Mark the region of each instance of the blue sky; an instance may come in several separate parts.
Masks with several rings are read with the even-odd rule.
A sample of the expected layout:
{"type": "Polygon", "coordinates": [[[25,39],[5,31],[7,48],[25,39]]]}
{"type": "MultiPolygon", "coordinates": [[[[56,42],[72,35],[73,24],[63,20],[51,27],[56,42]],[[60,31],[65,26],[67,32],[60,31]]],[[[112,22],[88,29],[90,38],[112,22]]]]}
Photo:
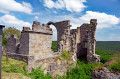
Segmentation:
{"type": "MultiPolygon", "coordinates": [[[[75,29],[84,23],[89,23],[90,19],[98,19],[97,31],[96,36],[97,41],[120,41],[120,0],[0,0],[0,24],[3,24],[7,26],[5,27],[15,27],[21,30],[23,26],[31,27],[34,20],[35,21],[39,21],[42,25],[42,23],[46,23],[50,21],[57,22],[55,21],[69,20],[71,21],[71,25],[72,25],[71,29],[75,29]]],[[[55,40],[57,39],[56,30],[54,26],[51,26],[52,29],[53,27],[53,40],[55,40]]]]}

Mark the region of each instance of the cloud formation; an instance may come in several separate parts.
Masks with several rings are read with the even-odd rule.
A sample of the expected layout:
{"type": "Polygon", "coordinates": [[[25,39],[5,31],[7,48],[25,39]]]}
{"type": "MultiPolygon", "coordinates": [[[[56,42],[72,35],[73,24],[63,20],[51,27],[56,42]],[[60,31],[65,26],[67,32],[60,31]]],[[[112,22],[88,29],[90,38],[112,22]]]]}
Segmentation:
{"type": "Polygon", "coordinates": [[[0,24],[3,24],[8,27],[16,27],[18,29],[22,30],[22,27],[25,26],[30,27],[32,25],[28,22],[25,22],[16,18],[15,16],[9,15],[7,14],[1,17],[0,18],[0,24]]]}
{"type": "Polygon", "coordinates": [[[10,11],[14,11],[23,12],[28,14],[32,14],[32,8],[31,4],[23,1],[22,3],[19,3],[14,0],[0,0],[0,12],[3,13],[9,13],[10,11]]]}
{"type": "Polygon", "coordinates": [[[50,8],[63,9],[65,8],[67,11],[74,12],[79,12],[83,11],[84,7],[85,9],[86,7],[83,3],[87,1],[85,0],[58,0],[55,2],[52,0],[44,0],[44,6],[50,8]]]}
{"type": "Polygon", "coordinates": [[[59,18],[63,18],[67,20],[67,19],[71,21],[71,23],[72,27],[70,28],[75,29],[77,26],[78,28],[81,24],[85,23],[89,23],[90,21],[90,19],[97,19],[97,24],[98,22],[97,28],[100,29],[106,28],[110,28],[115,26],[115,28],[117,24],[120,24],[120,18],[116,17],[115,15],[111,15],[104,13],[90,11],[86,11],[86,13],[82,16],[77,18],[71,15],[59,16],[59,18]]]}

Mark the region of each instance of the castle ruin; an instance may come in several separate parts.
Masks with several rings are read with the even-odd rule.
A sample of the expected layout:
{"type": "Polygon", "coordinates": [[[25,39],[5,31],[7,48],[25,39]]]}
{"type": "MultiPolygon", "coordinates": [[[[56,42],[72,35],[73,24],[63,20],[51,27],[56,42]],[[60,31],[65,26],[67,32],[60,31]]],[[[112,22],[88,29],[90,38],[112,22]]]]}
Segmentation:
{"type": "MultiPolygon", "coordinates": [[[[86,57],[87,61],[90,63],[100,62],[100,56],[95,54],[96,36],[96,32],[97,20],[95,19],[91,19],[90,22],[90,24],[85,23],[83,24],[79,27],[76,28],[78,29],[70,29],[71,25],[69,20],[57,22],[49,22],[46,24],[44,24],[40,25],[40,23],[35,21],[33,22],[32,29],[31,29],[28,27],[23,27],[23,30],[22,30],[20,39],[19,39],[14,35],[13,35],[8,39],[7,44],[7,55],[12,58],[16,59],[23,60],[28,63],[28,70],[31,70],[32,68],[36,68],[42,64],[42,68],[46,68],[46,72],[51,73],[49,74],[54,75],[58,73],[63,72],[67,71],[66,67],[67,67],[66,61],[59,61],[54,59],[59,56],[60,56],[63,51],[68,51],[71,55],[71,60],[74,62],[78,61],[76,60],[82,57],[86,57]],[[52,36],[53,32],[51,28],[50,29],[50,25],[54,25],[57,30],[58,52],[53,52],[51,48],[52,42],[52,36]]],[[[62,76],[63,73],[61,73],[62,76]]]]}

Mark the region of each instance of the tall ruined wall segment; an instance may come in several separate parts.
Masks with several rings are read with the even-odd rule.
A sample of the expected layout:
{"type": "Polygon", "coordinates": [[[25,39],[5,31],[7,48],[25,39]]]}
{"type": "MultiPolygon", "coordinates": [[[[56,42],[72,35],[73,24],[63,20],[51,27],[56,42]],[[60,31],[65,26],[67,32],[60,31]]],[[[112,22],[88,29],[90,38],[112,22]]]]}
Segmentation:
{"type": "Polygon", "coordinates": [[[76,45],[77,50],[76,48],[77,54],[78,59],[80,57],[86,57],[87,61],[91,63],[96,62],[100,62],[100,58],[98,54],[97,56],[95,53],[96,37],[96,32],[97,20],[95,19],[91,19],[90,22],[90,24],[86,23],[82,24],[79,29],[78,27],[77,30],[77,36],[76,34],[77,38],[76,45]]]}
{"type": "Polygon", "coordinates": [[[46,23],[49,25],[51,25],[51,24],[55,26],[57,30],[57,36],[58,46],[58,50],[59,52],[66,51],[70,51],[71,50],[70,43],[71,42],[70,37],[70,29],[71,25],[70,24],[70,20],[65,20],[67,21],[54,22],[50,22],[46,23]]]}

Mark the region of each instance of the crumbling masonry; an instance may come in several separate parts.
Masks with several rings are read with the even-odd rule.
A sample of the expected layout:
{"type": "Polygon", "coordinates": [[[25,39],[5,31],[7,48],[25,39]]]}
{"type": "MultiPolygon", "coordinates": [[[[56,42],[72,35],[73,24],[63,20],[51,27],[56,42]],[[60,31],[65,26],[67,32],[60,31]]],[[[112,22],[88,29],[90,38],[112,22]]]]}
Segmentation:
{"type": "Polygon", "coordinates": [[[76,29],[70,29],[71,25],[69,20],[57,22],[49,22],[46,24],[40,25],[40,23],[35,21],[34,21],[32,26],[32,30],[28,27],[23,27],[23,29],[21,33],[21,38],[19,39],[17,39],[15,35],[13,35],[8,39],[7,46],[7,53],[9,57],[26,61],[28,64],[28,69],[31,70],[31,68],[35,68],[41,65],[41,63],[43,67],[46,68],[46,72],[48,72],[52,75],[56,74],[58,73],[59,75],[62,70],[62,72],[66,71],[66,67],[63,66],[64,63],[67,63],[65,62],[61,62],[59,61],[55,62],[55,58],[59,56],[60,56],[63,51],[69,51],[71,54],[72,61],[76,62],[76,60],[82,57],[86,57],[88,62],[92,63],[101,61],[99,56],[95,54],[96,35],[96,31],[97,21],[96,19],[91,19],[90,22],[90,24],[85,23],[76,29]],[[52,38],[52,28],[51,30],[50,25],[54,25],[56,27],[57,31],[58,50],[58,51],[59,52],[55,53],[51,50],[52,38]],[[57,70],[58,69],[60,70],[57,70]]]}

